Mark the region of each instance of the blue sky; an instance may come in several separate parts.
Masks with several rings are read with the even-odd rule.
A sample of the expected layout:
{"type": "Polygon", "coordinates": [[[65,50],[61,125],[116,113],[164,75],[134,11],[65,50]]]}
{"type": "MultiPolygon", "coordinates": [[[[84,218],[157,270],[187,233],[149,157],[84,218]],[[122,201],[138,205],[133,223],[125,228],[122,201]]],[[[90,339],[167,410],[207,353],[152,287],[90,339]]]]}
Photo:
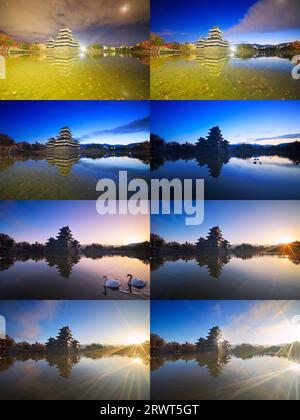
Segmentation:
{"type": "Polygon", "coordinates": [[[69,325],[73,333],[74,338],[78,339],[81,344],[88,344],[94,342],[108,344],[128,344],[131,340],[140,337],[146,340],[149,334],[149,303],[140,301],[131,302],[121,301],[21,301],[0,301],[0,315],[4,316],[6,320],[6,333],[19,341],[25,340],[31,342],[39,341],[44,342],[51,336],[56,336],[59,330],[62,326],[69,325]]]}
{"type": "Polygon", "coordinates": [[[59,229],[67,225],[71,228],[74,238],[78,240],[82,245],[96,243],[111,245],[119,245],[140,242],[148,240],[149,236],[149,217],[146,215],[99,215],[96,210],[96,201],[53,201],[4,201],[0,202],[0,232],[8,234],[17,241],[26,241],[32,243],[38,242],[45,243],[49,237],[55,237],[58,233],[59,229]]]}
{"type": "Polygon", "coordinates": [[[300,301],[151,301],[151,332],[159,335],[168,341],[189,342],[195,343],[199,337],[206,337],[209,329],[215,326],[219,326],[223,332],[223,336],[233,344],[238,344],[245,342],[256,344],[280,344],[300,340],[300,323],[299,319],[300,301]]]}
{"type": "Polygon", "coordinates": [[[255,244],[269,245],[298,240],[300,240],[300,226],[299,222],[300,206],[300,201],[230,201],[206,200],[205,204],[204,223],[198,227],[185,225],[185,215],[155,215],[151,216],[151,232],[158,234],[168,241],[174,240],[183,243],[186,241],[194,243],[201,236],[206,237],[210,228],[219,224],[225,238],[232,244],[238,244],[244,242],[255,244]]]}
{"type": "Polygon", "coordinates": [[[151,31],[160,34],[166,41],[194,42],[203,36],[207,36],[208,30],[214,26],[219,26],[224,33],[224,37],[232,43],[248,42],[253,43],[276,43],[292,41],[300,38],[300,28],[298,16],[299,10],[298,0],[228,0],[215,2],[208,0],[188,0],[184,2],[180,0],[151,0],[151,31]]]}
{"type": "Polygon", "coordinates": [[[100,143],[123,144],[149,140],[149,103],[145,101],[128,101],[124,102],[118,101],[6,101],[0,104],[0,133],[8,134],[17,141],[39,142],[44,143],[51,137],[57,136],[60,128],[68,125],[71,129],[74,137],[82,143],[100,143]]]}
{"type": "Polygon", "coordinates": [[[206,137],[210,128],[217,125],[220,127],[224,137],[231,143],[242,143],[240,142],[266,144],[292,141],[295,139],[273,139],[273,137],[282,136],[289,134],[297,134],[300,138],[300,127],[299,118],[300,106],[298,101],[254,101],[155,101],[151,103],[151,132],[158,134],[167,141],[177,141],[183,143],[186,141],[194,142],[200,137],[206,137]],[[267,138],[271,140],[258,140],[267,138]]]}

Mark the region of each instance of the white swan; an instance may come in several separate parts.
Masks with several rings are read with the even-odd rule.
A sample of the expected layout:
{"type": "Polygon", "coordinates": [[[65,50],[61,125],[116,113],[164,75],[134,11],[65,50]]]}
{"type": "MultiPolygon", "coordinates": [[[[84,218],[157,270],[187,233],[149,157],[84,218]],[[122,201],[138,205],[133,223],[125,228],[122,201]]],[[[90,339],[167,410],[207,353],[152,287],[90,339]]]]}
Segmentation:
{"type": "Polygon", "coordinates": [[[107,276],[103,276],[104,284],[105,287],[112,289],[118,289],[120,286],[120,282],[118,280],[112,279],[107,279],[107,276]]]}
{"type": "Polygon", "coordinates": [[[146,286],[146,281],[137,278],[133,278],[133,276],[132,274],[128,274],[127,277],[129,277],[128,285],[131,286],[138,288],[142,288],[146,286]]]}

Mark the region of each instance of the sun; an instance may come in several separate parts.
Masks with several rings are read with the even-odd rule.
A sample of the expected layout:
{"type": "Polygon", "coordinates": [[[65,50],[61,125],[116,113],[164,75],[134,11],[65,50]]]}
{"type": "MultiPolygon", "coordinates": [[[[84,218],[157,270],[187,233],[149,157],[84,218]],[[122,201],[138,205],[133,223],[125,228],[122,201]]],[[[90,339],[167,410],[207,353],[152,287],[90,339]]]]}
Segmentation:
{"type": "Polygon", "coordinates": [[[139,334],[132,334],[125,339],[125,343],[129,345],[131,344],[136,345],[138,345],[144,343],[146,340],[147,342],[147,337],[139,334]]]}
{"type": "Polygon", "coordinates": [[[292,237],[284,236],[280,238],[279,237],[278,243],[281,244],[288,244],[293,242],[294,241],[292,237]]]}
{"type": "Polygon", "coordinates": [[[143,363],[142,359],[138,357],[137,358],[133,358],[132,363],[133,364],[138,365],[142,365],[143,363]]]}

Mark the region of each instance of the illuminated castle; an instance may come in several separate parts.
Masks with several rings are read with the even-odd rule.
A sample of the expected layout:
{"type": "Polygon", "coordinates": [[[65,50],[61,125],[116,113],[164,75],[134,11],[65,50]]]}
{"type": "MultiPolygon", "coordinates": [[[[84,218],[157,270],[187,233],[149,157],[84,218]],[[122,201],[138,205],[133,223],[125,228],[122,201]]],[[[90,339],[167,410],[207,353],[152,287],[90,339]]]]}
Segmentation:
{"type": "Polygon", "coordinates": [[[47,152],[50,152],[56,154],[79,154],[80,148],[80,143],[76,140],[72,138],[72,134],[70,129],[67,127],[63,127],[60,131],[59,135],[55,138],[49,138],[48,142],[46,144],[46,148],[47,152]]]}
{"type": "Polygon", "coordinates": [[[78,48],[80,47],[79,43],[75,40],[70,29],[66,28],[60,30],[59,31],[55,39],[54,40],[52,36],[46,45],[46,48],[50,49],[59,48],[78,48]]]}
{"type": "Polygon", "coordinates": [[[200,38],[198,42],[195,43],[197,49],[201,49],[205,48],[214,47],[228,48],[230,47],[230,43],[223,38],[221,31],[218,27],[215,27],[210,30],[207,38],[200,38]]]}

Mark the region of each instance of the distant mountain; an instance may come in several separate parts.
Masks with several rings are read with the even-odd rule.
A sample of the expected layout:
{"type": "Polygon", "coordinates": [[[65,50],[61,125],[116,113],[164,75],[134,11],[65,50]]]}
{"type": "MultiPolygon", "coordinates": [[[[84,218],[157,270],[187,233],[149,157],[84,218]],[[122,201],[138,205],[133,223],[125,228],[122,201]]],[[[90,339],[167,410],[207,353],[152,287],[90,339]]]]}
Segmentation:
{"type": "Polygon", "coordinates": [[[114,148],[114,149],[133,148],[137,147],[139,145],[143,144],[143,142],[137,142],[139,143],[121,144],[116,144],[116,145],[104,143],[103,144],[95,143],[85,144],[81,144],[81,148],[89,148],[94,146],[99,148],[101,147],[109,149],[114,148]]]}
{"type": "Polygon", "coordinates": [[[299,49],[300,47],[300,41],[296,41],[298,40],[294,41],[277,44],[262,44],[254,43],[254,44],[243,42],[239,44],[236,44],[237,47],[251,47],[255,49],[278,49],[282,50],[287,49],[299,49]]]}
{"type": "Polygon", "coordinates": [[[242,146],[247,146],[256,149],[266,149],[264,150],[273,149],[284,149],[288,147],[289,148],[293,148],[293,146],[297,147],[298,149],[300,142],[298,141],[293,141],[295,142],[281,143],[276,145],[268,144],[264,144],[252,143],[254,144],[249,143],[245,143],[231,144],[230,147],[231,150],[234,150],[241,147],[242,146]]]}

